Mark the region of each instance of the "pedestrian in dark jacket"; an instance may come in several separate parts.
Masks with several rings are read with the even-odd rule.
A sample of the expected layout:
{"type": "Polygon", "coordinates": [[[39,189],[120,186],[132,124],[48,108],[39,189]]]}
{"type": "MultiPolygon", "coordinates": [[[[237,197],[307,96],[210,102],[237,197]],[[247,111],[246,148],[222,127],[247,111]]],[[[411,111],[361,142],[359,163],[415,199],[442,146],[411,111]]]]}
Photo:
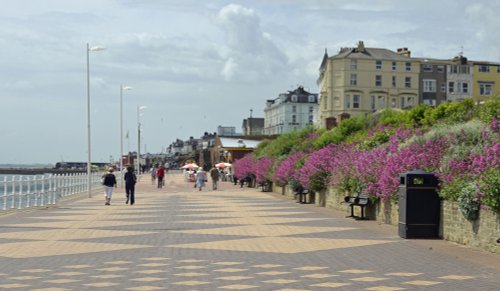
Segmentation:
{"type": "Polygon", "coordinates": [[[113,168],[109,168],[108,173],[103,176],[103,181],[102,183],[104,187],[105,195],[105,205],[110,205],[110,201],[112,196],[114,186],[115,187],[117,187],[117,183],[115,175],[113,173],[114,169],[113,168]]]}
{"type": "Polygon", "coordinates": [[[130,200],[130,206],[131,204],[132,206],[135,202],[135,186],[137,179],[137,178],[134,172],[133,167],[129,166],[128,168],[127,166],[127,171],[124,176],[126,193],[126,204],[128,204],[130,200]]]}

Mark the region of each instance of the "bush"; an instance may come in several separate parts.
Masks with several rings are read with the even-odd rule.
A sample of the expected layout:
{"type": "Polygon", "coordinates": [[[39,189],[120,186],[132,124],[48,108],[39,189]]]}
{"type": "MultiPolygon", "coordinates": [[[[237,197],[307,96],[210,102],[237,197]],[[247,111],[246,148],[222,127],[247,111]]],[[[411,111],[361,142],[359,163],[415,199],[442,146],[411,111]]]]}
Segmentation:
{"type": "Polygon", "coordinates": [[[263,145],[258,147],[255,151],[255,156],[260,157],[267,156],[273,158],[277,158],[285,156],[294,151],[300,148],[304,141],[306,136],[314,132],[314,127],[307,127],[300,130],[288,132],[280,135],[279,137],[272,141],[263,145]]]}
{"type": "Polygon", "coordinates": [[[349,138],[356,133],[365,130],[369,126],[369,121],[366,117],[362,116],[358,116],[350,118],[344,120],[336,127],[330,130],[325,132],[318,137],[313,143],[314,149],[320,149],[325,147],[331,144],[339,144],[349,138]]]}
{"type": "Polygon", "coordinates": [[[456,201],[458,201],[458,199],[460,195],[461,190],[467,185],[467,183],[464,179],[456,177],[453,181],[447,183],[443,183],[439,191],[439,196],[445,200],[456,201]]]}
{"type": "Polygon", "coordinates": [[[475,115],[479,119],[485,123],[490,123],[495,119],[500,119],[500,96],[497,96],[492,100],[485,103],[477,106],[475,111],[475,115]]]}
{"type": "Polygon", "coordinates": [[[460,210],[466,219],[470,221],[473,221],[477,219],[479,215],[480,205],[480,198],[477,193],[478,191],[477,186],[473,183],[467,183],[464,188],[461,189],[460,194],[458,201],[460,210]]]}
{"type": "Polygon", "coordinates": [[[490,169],[484,173],[481,177],[479,181],[479,188],[481,192],[482,198],[482,202],[487,206],[497,212],[500,212],[500,171],[497,169],[490,169]]]}

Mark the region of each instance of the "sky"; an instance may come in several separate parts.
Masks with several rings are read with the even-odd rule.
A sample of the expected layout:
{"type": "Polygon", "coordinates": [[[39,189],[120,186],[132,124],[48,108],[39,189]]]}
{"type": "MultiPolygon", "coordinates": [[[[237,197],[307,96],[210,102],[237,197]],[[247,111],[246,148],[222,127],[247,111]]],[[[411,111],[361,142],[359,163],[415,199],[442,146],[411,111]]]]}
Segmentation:
{"type": "Polygon", "coordinates": [[[216,132],[218,126],[235,126],[240,133],[242,122],[253,111],[253,117],[264,117],[265,102],[300,85],[310,92],[318,94],[318,70],[326,48],[331,57],[342,47],[354,47],[361,39],[366,46],[392,49],[408,47],[414,57],[452,58],[462,52],[468,59],[500,62],[500,17],[500,0],[427,0],[411,1],[375,0],[263,0],[232,1],[210,0],[0,0],[0,163],[24,164],[87,160],[87,44],[107,49],[89,52],[91,152],[93,162],[107,162],[118,159],[120,148],[120,86],[131,86],[132,90],[123,91],[123,119],[124,151],[137,151],[138,120],[141,124],[141,152],[160,153],[176,139],[198,138],[206,132],[216,132]],[[138,118],[138,106],[146,107],[138,118]]]}

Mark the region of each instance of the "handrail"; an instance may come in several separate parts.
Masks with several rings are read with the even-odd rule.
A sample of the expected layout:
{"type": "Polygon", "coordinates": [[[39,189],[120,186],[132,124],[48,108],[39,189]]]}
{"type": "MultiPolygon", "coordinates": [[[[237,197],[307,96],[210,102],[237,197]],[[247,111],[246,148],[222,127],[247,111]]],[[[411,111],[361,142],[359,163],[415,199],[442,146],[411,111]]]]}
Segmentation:
{"type": "MultiPolygon", "coordinates": [[[[70,173],[68,174],[23,175],[6,175],[0,182],[0,212],[10,210],[16,210],[26,209],[49,205],[55,205],[61,198],[81,193],[87,192],[88,188],[86,173],[70,173]]],[[[93,188],[99,186],[102,173],[93,173],[91,179],[93,188]]]]}

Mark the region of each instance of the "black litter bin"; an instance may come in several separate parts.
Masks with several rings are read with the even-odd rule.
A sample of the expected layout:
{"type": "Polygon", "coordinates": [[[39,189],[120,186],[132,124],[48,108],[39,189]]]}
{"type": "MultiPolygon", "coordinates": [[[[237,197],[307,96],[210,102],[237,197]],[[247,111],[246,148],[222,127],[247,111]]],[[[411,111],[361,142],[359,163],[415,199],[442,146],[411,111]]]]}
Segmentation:
{"type": "Polygon", "coordinates": [[[439,238],[440,210],[440,205],[441,201],[437,193],[438,181],[435,174],[419,170],[408,172],[400,175],[399,198],[399,236],[403,238],[439,238]]]}

